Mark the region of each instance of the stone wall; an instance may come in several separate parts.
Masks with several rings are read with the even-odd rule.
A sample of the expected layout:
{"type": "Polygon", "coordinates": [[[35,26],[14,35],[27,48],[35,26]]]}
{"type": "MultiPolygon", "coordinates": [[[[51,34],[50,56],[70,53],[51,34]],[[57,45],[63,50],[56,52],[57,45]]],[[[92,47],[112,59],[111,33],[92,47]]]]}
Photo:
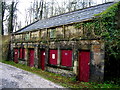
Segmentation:
{"type": "Polygon", "coordinates": [[[9,35],[5,35],[0,37],[2,38],[1,42],[2,41],[1,43],[2,47],[0,51],[1,53],[2,51],[2,60],[10,60],[12,58],[10,56],[12,51],[8,51],[10,50],[10,44],[11,36],[9,35]]]}
{"type": "Polygon", "coordinates": [[[70,41],[54,41],[43,43],[44,42],[36,43],[23,43],[19,44],[21,43],[11,44],[12,46],[13,44],[13,48],[19,48],[23,45],[26,50],[25,59],[25,61],[28,65],[29,61],[29,50],[27,49],[32,48],[34,48],[35,52],[34,61],[34,65],[36,68],[40,67],[41,69],[40,63],[40,59],[39,54],[40,56],[40,50],[43,49],[44,49],[46,54],[45,55],[45,70],[51,72],[57,73],[68,76],[68,77],[77,76],[78,76],[79,72],[78,68],[79,64],[78,65],[79,61],[78,55],[79,51],[84,50],[82,51],[86,50],[90,51],[90,77],[89,81],[103,81],[104,73],[104,43],[100,40],[79,40],[75,41],[74,40],[70,41]],[[62,49],[70,50],[68,49],[72,50],[73,53],[72,58],[72,67],[65,67],[60,65],[61,60],[61,56],[60,53],[61,49],[64,50],[62,49]],[[57,62],[58,60],[58,65],[55,66],[49,65],[48,60],[49,62],[49,50],[51,49],[56,49],[58,51],[58,55],[57,62]]]}
{"type": "Polygon", "coordinates": [[[58,74],[62,74],[60,75],[70,77],[75,77],[77,75],[72,71],[63,69],[57,68],[55,68],[47,66],[46,69],[46,71],[58,74]]]}
{"type": "Polygon", "coordinates": [[[99,45],[92,45],[91,50],[91,61],[90,64],[91,62],[90,67],[91,65],[90,74],[90,81],[103,81],[104,77],[104,43],[99,44],[101,45],[97,44],[99,45]]]}

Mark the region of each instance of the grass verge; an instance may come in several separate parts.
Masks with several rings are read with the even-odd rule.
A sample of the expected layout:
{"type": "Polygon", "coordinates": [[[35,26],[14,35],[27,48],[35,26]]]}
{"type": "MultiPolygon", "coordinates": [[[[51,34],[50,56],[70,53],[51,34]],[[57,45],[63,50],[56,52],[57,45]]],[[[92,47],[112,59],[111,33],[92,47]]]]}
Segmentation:
{"type": "Polygon", "coordinates": [[[72,78],[65,77],[58,74],[48,72],[44,71],[40,70],[42,69],[35,68],[31,68],[25,65],[19,64],[17,64],[11,61],[2,61],[2,63],[8,64],[24,70],[31,72],[40,76],[44,78],[60,85],[66,88],[120,88],[120,86],[118,84],[114,84],[114,82],[106,82],[102,83],[88,82],[83,82],[75,81],[74,77],[72,78]]]}

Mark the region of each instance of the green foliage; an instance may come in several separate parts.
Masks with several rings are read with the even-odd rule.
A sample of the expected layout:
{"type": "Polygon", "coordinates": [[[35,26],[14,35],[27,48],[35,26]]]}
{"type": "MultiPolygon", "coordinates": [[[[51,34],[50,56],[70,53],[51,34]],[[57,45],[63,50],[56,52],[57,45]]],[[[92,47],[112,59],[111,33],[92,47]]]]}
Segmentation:
{"type": "Polygon", "coordinates": [[[87,39],[92,38],[92,37],[95,33],[95,35],[101,37],[105,42],[106,46],[106,50],[105,52],[109,54],[107,55],[108,57],[112,55],[113,56],[117,59],[119,58],[120,59],[119,55],[120,53],[120,39],[119,41],[120,37],[120,19],[119,21],[120,15],[120,2],[119,2],[117,3],[116,3],[108,8],[108,9],[101,13],[95,15],[95,19],[94,17],[93,21],[89,22],[84,22],[84,24],[82,23],[77,24],[73,25],[76,27],[74,28],[80,28],[81,25],[83,25],[84,29],[84,35],[87,36],[87,39]]]}
{"type": "Polygon", "coordinates": [[[120,28],[118,28],[116,27],[118,22],[117,21],[119,20],[116,20],[116,17],[120,17],[120,16],[117,15],[119,14],[117,14],[120,9],[120,2],[118,2],[111,6],[105,11],[94,16],[99,16],[99,18],[96,18],[95,21],[95,26],[97,26],[95,29],[95,31],[98,31],[99,29],[100,33],[99,33],[100,35],[104,40],[107,47],[106,48],[106,52],[109,52],[108,56],[112,56],[111,55],[115,57],[116,59],[119,55],[118,54],[120,53],[119,49],[120,49],[119,45],[120,41],[119,39],[120,33],[120,28]]]}
{"type": "Polygon", "coordinates": [[[117,10],[118,10],[118,7],[120,3],[119,1],[118,3],[116,3],[108,8],[107,7],[107,11],[106,9],[105,11],[95,15],[95,16],[99,16],[97,17],[101,16],[102,18],[109,17],[113,16],[114,17],[117,10]]]}
{"type": "Polygon", "coordinates": [[[74,26],[77,30],[78,29],[82,27],[84,23],[76,23],[78,24],[74,24],[74,26]]]}
{"type": "Polygon", "coordinates": [[[76,82],[76,77],[71,77],[70,80],[74,82],[76,82]]]}

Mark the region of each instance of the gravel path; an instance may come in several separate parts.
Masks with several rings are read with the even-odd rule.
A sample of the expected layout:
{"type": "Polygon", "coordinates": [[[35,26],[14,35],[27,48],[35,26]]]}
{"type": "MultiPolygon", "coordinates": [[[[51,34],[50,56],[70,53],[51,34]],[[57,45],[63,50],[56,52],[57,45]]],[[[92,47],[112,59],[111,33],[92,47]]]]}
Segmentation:
{"type": "Polygon", "coordinates": [[[57,85],[50,81],[44,79],[39,76],[36,75],[31,73],[15,67],[13,66],[1,63],[0,64],[0,89],[3,88],[64,88],[61,86],[57,85]]]}

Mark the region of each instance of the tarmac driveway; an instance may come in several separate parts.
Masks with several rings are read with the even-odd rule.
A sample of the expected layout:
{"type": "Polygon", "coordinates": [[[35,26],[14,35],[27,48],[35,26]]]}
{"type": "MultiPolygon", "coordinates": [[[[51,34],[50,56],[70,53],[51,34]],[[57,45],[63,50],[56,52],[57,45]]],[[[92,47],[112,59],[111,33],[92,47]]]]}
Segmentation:
{"type": "Polygon", "coordinates": [[[5,63],[0,63],[0,89],[5,88],[64,88],[61,86],[57,85],[54,83],[45,79],[44,79],[41,77],[29,72],[23,70],[10,65],[4,64],[5,63]]]}

